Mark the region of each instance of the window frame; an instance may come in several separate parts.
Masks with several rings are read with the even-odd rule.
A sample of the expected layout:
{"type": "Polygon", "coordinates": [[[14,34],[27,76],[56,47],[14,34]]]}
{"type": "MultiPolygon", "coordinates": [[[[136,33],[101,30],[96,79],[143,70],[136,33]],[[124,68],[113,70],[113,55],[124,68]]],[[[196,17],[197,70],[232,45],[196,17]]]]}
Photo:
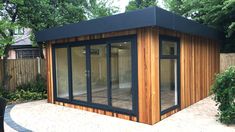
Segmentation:
{"type": "Polygon", "coordinates": [[[159,86],[161,86],[161,60],[166,59],[166,60],[170,60],[171,59],[176,60],[177,64],[177,83],[176,81],[177,85],[177,105],[174,105],[162,111],[161,104],[161,87],[159,87],[159,99],[160,111],[160,115],[163,115],[169,112],[178,108],[180,108],[181,104],[179,103],[181,102],[180,97],[180,38],[166,35],[159,35],[159,57],[160,55],[159,64],[159,86]],[[165,41],[176,42],[176,46],[177,50],[176,48],[177,52],[176,55],[163,55],[162,52],[163,43],[161,42],[165,41]]]}
{"type": "MultiPolygon", "coordinates": [[[[134,35],[121,36],[117,37],[105,38],[94,40],[88,40],[72,42],[60,44],[53,44],[52,47],[52,54],[53,76],[53,91],[54,101],[57,101],[72,104],[84,106],[94,108],[106,110],[113,112],[122,114],[126,114],[134,116],[136,116],[138,121],[138,82],[137,49],[137,36],[136,34],[134,35]],[[87,77],[87,101],[75,100],[73,99],[72,82],[72,71],[71,52],[71,48],[74,47],[81,46],[85,46],[86,48],[86,69],[91,69],[90,59],[89,54],[90,56],[90,46],[94,45],[98,45],[100,44],[104,44],[107,46],[106,50],[108,51],[106,55],[107,63],[107,85],[108,93],[107,91],[108,97],[108,105],[93,103],[91,99],[92,99],[91,94],[91,80],[88,79],[91,77],[87,77]],[[112,106],[111,93],[112,95],[111,80],[110,82],[111,76],[111,56],[110,58],[111,52],[111,44],[114,43],[120,42],[124,42],[127,41],[131,42],[131,49],[132,71],[132,110],[125,109],[112,106]],[[57,90],[55,82],[56,82],[55,51],[56,48],[67,48],[68,52],[67,51],[68,61],[68,66],[69,92],[69,99],[66,99],[57,97],[57,90]]],[[[90,71],[88,76],[92,76],[91,75],[90,71]]]]}
{"type": "Polygon", "coordinates": [[[40,50],[37,48],[24,48],[20,49],[17,49],[15,50],[16,54],[16,59],[33,59],[39,57],[40,57],[40,50]],[[25,52],[30,52],[30,54],[25,55],[24,51],[25,52]]]}

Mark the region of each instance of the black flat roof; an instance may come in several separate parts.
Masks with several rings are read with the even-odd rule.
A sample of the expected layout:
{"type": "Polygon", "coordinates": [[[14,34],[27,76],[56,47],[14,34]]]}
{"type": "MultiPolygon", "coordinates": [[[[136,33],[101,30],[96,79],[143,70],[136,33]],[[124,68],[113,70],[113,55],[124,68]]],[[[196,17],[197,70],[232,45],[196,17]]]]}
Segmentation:
{"type": "Polygon", "coordinates": [[[68,38],[80,36],[85,35],[89,35],[117,31],[131,29],[153,26],[160,27],[177,31],[190,34],[202,36],[214,39],[219,39],[221,35],[218,31],[213,28],[200,24],[196,22],[170,12],[165,10],[158,7],[150,7],[145,9],[128,12],[115,15],[81,22],[74,24],[70,24],[59,27],[51,28],[40,31],[36,33],[36,42],[43,42],[53,40],[68,38]]]}

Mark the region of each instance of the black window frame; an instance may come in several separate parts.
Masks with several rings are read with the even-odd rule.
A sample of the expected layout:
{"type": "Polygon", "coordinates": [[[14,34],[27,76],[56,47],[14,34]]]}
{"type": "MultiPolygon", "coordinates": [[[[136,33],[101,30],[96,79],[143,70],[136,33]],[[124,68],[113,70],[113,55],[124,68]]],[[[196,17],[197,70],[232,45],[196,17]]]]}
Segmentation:
{"type": "Polygon", "coordinates": [[[179,103],[181,102],[180,97],[180,38],[166,35],[159,35],[159,57],[160,55],[159,64],[159,95],[160,95],[159,98],[160,111],[160,115],[163,115],[169,112],[178,108],[180,108],[181,104],[179,103]],[[162,111],[161,104],[161,60],[163,60],[164,59],[173,59],[177,61],[177,72],[176,70],[177,74],[177,105],[174,105],[162,111]],[[165,41],[176,42],[176,46],[177,50],[176,48],[177,52],[176,55],[163,55],[162,52],[163,43],[161,42],[165,41]]]}
{"type": "MultiPolygon", "coordinates": [[[[136,116],[138,121],[138,75],[137,54],[137,35],[135,34],[136,35],[131,35],[115,37],[98,39],[94,40],[88,40],[72,42],[60,44],[53,44],[52,47],[52,54],[53,76],[53,91],[54,101],[57,101],[72,104],[84,106],[94,108],[106,110],[112,112],[123,114],[127,114],[132,116],[136,116]],[[90,46],[93,45],[98,45],[100,44],[104,44],[107,46],[106,50],[108,51],[106,56],[107,62],[107,81],[108,93],[107,91],[108,97],[108,105],[93,103],[92,102],[91,87],[90,80],[88,80],[90,77],[88,77],[87,81],[87,101],[74,100],[73,98],[72,83],[72,71],[71,52],[71,48],[74,47],[81,46],[85,46],[86,48],[86,68],[90,71],[90,57],[88,57],[90,54],[90,46]],[[132,110],[125,109],[112,106],[111,96],[112,92],[111,81],[110,82],[111,76],[111,60],[110,62],[111,56],[111,45],[112,43],[123,42],[128,42],[126,41],[131,42],[131,49],[132,71],[132,110]],[[68,52],[67,51],[68,63],[68,71],[69,95],[69,99],[66,99],[57,97],[56,81],[55,50],[57,48],[67,48],[68,52]]],[[[88,76],[91,76],[90,74],[90,72],[89,71],[88,76]]]]}
{"type": "Polygon", "coordinates": [[[20,49],[17,49],[15,50],[16,54],[16,59],[33,59],[39,57],[40,57],[40,50],[37,48],[24,48],[20,49]],[[23,52],[30,52],[26,54],[26,53],[23,52]]]}

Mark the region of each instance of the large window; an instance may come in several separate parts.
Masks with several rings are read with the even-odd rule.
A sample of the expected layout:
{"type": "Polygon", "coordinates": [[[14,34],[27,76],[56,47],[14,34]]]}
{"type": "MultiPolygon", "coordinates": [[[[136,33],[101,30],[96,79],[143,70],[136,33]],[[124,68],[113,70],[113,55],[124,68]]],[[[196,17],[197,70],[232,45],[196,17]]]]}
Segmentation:
{"type": "Polygon", "coordinates": [[[163,113],[163,114],[169,111],[178,107],[179,105],[179,58],[179,41],[177,38],[165,36],[160,36],[160,93],[161,109],[161,113],[163,113]]]}
{"type": "Polygon", "coordinates": [[[92,107],[99,108],[122,113],[127,114],[137,115],[137,67],[137,59],[136,36],[127,36],[126,37],[122,37],[98,40],[96,41],[87,41],[65,44],[63,46],[59,45],[54,45],[53,49],[54,53],[55,64],[55,70],[54,77],[56,85],[55,87],[56,95],[55,99],[77,104],[92,107]]]}

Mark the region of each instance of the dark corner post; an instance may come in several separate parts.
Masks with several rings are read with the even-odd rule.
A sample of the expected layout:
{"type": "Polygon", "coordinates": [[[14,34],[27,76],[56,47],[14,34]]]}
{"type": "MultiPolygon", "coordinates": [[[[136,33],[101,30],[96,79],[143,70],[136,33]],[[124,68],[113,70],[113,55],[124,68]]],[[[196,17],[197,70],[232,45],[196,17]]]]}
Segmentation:
{"type": "Polygon", "coordinates": [[[5,99],[1,97],[0,98],[0,132],[4,132],[4,116],[6,104],[7,103],[5,99]]]}

